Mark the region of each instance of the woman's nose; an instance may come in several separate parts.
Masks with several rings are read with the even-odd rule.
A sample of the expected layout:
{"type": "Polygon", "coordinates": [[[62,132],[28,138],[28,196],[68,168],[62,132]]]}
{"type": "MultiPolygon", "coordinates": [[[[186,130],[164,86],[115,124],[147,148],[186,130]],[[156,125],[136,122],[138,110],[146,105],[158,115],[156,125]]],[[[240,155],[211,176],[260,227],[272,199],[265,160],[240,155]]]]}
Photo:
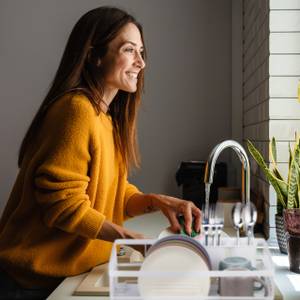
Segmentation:
{"type": "Polygon", "coordinates": [[[142,53],[137,52],[136,59],[135,63],[142,69],[145,68],[145,64],[146,65],[144,60],[141,54],[142,53]]]}

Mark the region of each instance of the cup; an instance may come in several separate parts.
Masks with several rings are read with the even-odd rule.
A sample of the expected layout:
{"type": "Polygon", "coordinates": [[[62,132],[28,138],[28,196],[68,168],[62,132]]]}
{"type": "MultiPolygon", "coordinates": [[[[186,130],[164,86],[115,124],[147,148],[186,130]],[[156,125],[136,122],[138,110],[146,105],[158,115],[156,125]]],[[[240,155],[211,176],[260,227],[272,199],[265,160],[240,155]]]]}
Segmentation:
{"type": "MultiPolygon", "coordinates": [[[[263,278],[260,278],[256,276],[252,277],[242,277],[236,276],[238,277],[220,277],[219,282],[219,292],[220,296],[243,296],[247,297],[248,296],[250,297],[254,295],[254,291],[256,290],[260,290],[265,287],[265,296],[267,296],[266,289],[266,283],[263,278]],[[260,287],[255,287],[255,283],[259,283],[260,287]]],[[[231,268],[226,269],[226,271],[233,271],[237,272],[242,271],[246,271],[250,269],[238,267],[233,267],[231,268]]]]}
{"type": "MultiPolygon", "coordinates": [[[[256,276],[243,277],[239,276],[235,277],[228,277],[224,276],[219,278],[219,294],[222,296],[254,296],[254,291],[261,290],[264,288],[265,292],[265,297],[267,294],[267,287],[266,283],[264,279],[256,276]]],[[[219,270],[228,271],[237,271],[235,272],[243,271],[256,270],[251,264],[250,260],[249,260],[244,257],[234,256],[232,257],[228,257],[219,262],[219,270]]]]}
{"type": "Polygon", "coordinates": [[[236,256],[230,256],[232,257],[227,257],[219,262],[219,270],[224,270],[230,268],[245,268],[251,270],[253,269],[250,261],[244,257],[236,256]]]}

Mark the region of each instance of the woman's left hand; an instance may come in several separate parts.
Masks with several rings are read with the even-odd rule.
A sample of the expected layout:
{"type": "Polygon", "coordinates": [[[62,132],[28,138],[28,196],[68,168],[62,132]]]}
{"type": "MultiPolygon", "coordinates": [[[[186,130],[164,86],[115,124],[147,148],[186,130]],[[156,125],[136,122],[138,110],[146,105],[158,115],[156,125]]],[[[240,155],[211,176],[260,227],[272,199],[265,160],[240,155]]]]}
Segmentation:
{"type": "Polygon", "coordinates": [[[177,218],[178,215],[183,215],[185,220],[185,231],[191,236],[192,224],[194,218],[194,229],[196,232],[200,232],[201,226],[201,210],[195,206],[194,202],[184,200],[169,196],[157,194],[150,194],[150,195],[154,208],[159,208],[168,219],[171,225],[170,229],[174,232],[180,232],[181,227],[177,218]]]}

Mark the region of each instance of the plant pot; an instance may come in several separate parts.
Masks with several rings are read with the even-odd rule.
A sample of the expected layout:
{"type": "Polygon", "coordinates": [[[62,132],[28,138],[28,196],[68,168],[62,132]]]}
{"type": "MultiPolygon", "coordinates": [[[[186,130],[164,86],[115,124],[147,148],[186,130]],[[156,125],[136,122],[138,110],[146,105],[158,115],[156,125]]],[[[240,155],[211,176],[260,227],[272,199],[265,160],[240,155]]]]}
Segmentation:
{"type": "Polygon", "coordinates": [[[293,272],[300,274],[300,236],[296,235],[292,235],[287,232],[286,237],[287,237],[288,255],[289,259],[290,271],[293,272]]]}
{"type": "Polygon", "coordinates": [[[284,225],[286,233],[287,242],[288,258],[289,256],[290,271],[292,272],[299,273],[300,275],[300,209],[298,208],[295,208],[291,209],[286,209],[283,211],[284,225]]]}
{"type": "Polygon", "coordinates": [[[286,232],[284,226],[284,219],[282,215],[276,213],[275,218],[276,232],[277,240],[280,252],[285,254],[289,253],[287,251],[287,247],[286,232]]]}
{"type": "Polygon", "coordinates": [[[300,236],[300,208],[294,208],[290,209],[286,209],[283,211],[284,223],[285,231],[289,233],[290,235],[295,236],[300,236]]]}

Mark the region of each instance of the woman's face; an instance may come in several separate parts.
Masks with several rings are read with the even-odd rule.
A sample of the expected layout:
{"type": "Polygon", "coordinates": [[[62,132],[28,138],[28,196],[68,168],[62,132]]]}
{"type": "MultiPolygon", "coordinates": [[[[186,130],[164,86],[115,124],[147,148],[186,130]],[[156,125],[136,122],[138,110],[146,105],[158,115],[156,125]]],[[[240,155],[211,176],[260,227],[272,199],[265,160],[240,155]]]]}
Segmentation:
{"type": "Polygon", "coordinates": [[[108,46],[108,50],[105,56],[101,60],[101,65],[103,72],[103,77],[104,89],[108,89],[112,91],[122,90],[128,92],[135,92],[137,88],[138,75],[141,70],[145,67],[145,63],[142,57],[143,53],[143,46],[140,32],[136,25],[129,23],[124,26],[114,40],[111,41],[108,46]]]}

